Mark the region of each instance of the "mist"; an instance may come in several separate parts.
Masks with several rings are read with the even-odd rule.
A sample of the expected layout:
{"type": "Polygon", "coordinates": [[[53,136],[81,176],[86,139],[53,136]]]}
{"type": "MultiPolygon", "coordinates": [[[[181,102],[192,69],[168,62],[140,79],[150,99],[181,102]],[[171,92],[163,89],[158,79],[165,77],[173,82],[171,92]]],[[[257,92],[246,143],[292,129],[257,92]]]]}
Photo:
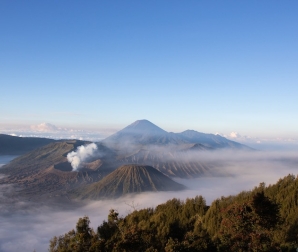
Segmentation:
{"type": "MultiPolygon", "coordinates": [[[[0,251],[6,252],[19,251],[47,251],[50,239],[54,236],[62,235],[75,227],[78,218],[88,215],[91,221],[91,227],[96,228],[106,219],[111,208],[116,209],[123,217],[135,209],[140,209],[148,207],[154,207],[175,197],[183,200],[198,195],[202,195],[206,200],[207,204],[211,204],[213,200],[225,196],[234,195],[244,190],[250,190],[264,181],[267,185],[276,183],[278,179],[290,174],[298,175],[298,156],[297,152],[290,152],[236,151],[214,151],[208,152],[201,152],[189,153],[184,158],[189,158],[193,160],[215,161],[222,164],[216,168],[232,175],[227,177],[202,177],[195,179],[173,179],[176,181],[188,187],[188,190],[177,192],[166,192],[133,194],[114,200],[89,201],[82,204],[67,205],[62,207],[57,205],[48,205],[42,202],[36,203],[6,197],[13,188],[12,186],[0,186],[0,251]]],[[[182,156],[171,156],[171,158],[183,158],[182,156]]],[[[157,149],[154,151],[161,151],[157,149]]]]}
{"type": "Polygon", "coordinates": [[[3,165],[8,163],[12,160],[18,156],[16,155],[0,155],[0,167],[4,166],[3,165]]]}

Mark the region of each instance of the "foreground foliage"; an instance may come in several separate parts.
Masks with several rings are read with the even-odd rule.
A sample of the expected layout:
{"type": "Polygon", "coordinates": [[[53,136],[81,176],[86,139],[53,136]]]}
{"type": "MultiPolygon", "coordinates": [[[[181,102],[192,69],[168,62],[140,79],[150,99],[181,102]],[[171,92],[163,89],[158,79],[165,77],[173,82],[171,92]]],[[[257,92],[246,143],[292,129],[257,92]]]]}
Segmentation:
{"type": "Polygon", "coordinates": [[[205,199],[201,196],[182,201],[175,198],[153,208],[137,210],[124,217],[119,217],[118,213],[112,209],[109,214],[108,219],[101,224],[95,231],[89,227],[90,221],[88,217],[79,218],[75,229],[61,236],[52,238],[49,248],[49,252],[88,251],[145,251],[149,252],[158,251],[170,252],[179,251],[191,252],[198,251],[295,251],[298,246],[298,179],[291,174],[274,184],[267,187],[262,183],[251,191],[241,193],[235,196],[223,197],[214,201],[209,208],[206,204],[205,199]]]}

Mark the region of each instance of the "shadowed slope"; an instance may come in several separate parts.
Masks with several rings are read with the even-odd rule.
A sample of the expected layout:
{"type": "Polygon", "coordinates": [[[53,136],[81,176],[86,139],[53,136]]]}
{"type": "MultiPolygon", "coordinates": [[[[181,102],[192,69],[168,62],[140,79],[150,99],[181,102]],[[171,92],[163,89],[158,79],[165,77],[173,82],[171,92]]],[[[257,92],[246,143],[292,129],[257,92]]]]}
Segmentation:
{"type": "Polygon", "coordinates": [[[56,140],[45,138],[25,137],[19,137],[2,134],[0,134],[0,155],[18,155],[26,153],[35,149],[46,145],[53,142],[54,142],[58,141],[56,140]]]}
{"type": "MultiPolygon", "coordinates": [[[[74,150],[79,146],[90,143],[90,142],[75,140],[69,140],[67,141],[55,142],[32,151],[15,159],[1,168],[1,173],[8,175],[0,180],[0,184],[14,184],[19,186],[18,194],[24,196],[31,198],[37,198],[47,194],[47,197],[66,195],[68,191],[84,184],[89,184],[97,181],[110,172],[108,165],[110,165],[102,159],[91,160],[86,163],[82,163],[82,168],[78,171],[72,171],[72,168],[66,157],[68,153],[74,150]]],[[[102,146],[98,145],[98,150],[107,152],[108,150],[102,146]]]]}
{"type": "Polygon", "coordinates": [[[75,140],[66,141],[54,142],[36,149],[11,161],[10,163],[2,167],[1,172],[10,175],[20,175],[20,177],[24,177],[43,169],[56,164],[67,161],[66,157],[67,153],[68,153],[76,149],[79,146],[90,142],[75,140]]]}

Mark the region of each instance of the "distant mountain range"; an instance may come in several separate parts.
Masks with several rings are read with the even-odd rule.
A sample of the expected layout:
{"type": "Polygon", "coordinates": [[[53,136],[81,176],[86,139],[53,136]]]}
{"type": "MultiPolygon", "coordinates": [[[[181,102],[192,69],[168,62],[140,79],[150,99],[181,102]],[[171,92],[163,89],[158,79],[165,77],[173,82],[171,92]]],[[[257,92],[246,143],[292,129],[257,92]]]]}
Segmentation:
{"type": "Polygon", "coordinates": [[[79,171],[72,171],[71,165],[67,159],[67,154],[76,150],[78,146],[90,144],[91,142],[75,140],[59,140],[32,138],[22,138],[0,135],[0,147],[9,146],[7,151],[2,153],[13,154],[20,153],[31,150],[31,151],[17,158],[1,168],[1,173],[8,175],[0,180],[0,184],[17,184],[20,188],[19,193],[30,198],[34,198],[44,195],[48,197],[68,197],[69,192],[77,189],[82,186],[86,191],[85,195],[82,191],[77,195],[82,198],[115,197],[130,192],[134,192],[162,190],[173,190],[181,187],[172,185],[164,189],[161,184],[170,185],[169,177],[190,178],[204,176],[226,175],[219,173],[220,169],[213,169],[221,166],[217,163],[200,161],[199,153],[221,149],[244,150],[252,150],[249,147],[217,135],[200,133],[195,131],[189,130],[179,133],[167,132],[147,120],[139,120],[100,142],[96,143],[100,157],[92,157],[81,164],[79,171]],[[147,182],[159,177],[151,184],[147,182]],[[121,169],[115,170],[121,165],[121,169]],[[144,174],[149,174],[147,178],[144,174]]]}
{"type": "Polygon", "coordinates": [[[187,130],[180,133],[176,133],[168,132],[164,130],[147,120],[139,120],[112,135],[104,140],[103,142],[110,146],[114,148],[120,147],[123,145],[188,145],[190,149],[195,144],[200,144],[201,148],[206,150],[224,148],[238,149],[242,149],[247,150],[252,148],[245,145],[227,139],[219,135],[202,133],[192,130],[187,130]]]}
{"type": "Polygon", "coordinates": [[[173,177],[189,178],[201,176],[209,176],[218,175],[218,170],[212,169],[219,164],[216,163],[206,163],[197,158],[197,154],[206,151],[223,149],[238,150],[253,150],[249,147],[227,139],[218,135],[201,133],[192,130],[188,130],[181,133],[177,133],[167,132],[147,120],[139,120],[103,140],[103,144],[116,151],[118,160],[120,164],[129,164],[134,163],[142,165],[148,165],[152,166],[168,176],[173,177]]]}

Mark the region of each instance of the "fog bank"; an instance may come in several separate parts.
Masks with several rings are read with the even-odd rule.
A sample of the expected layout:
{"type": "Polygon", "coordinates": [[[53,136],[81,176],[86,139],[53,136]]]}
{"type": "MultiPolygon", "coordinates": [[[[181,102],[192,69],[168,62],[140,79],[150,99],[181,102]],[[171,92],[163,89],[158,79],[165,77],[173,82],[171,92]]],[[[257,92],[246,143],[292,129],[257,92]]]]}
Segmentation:
{"type": "MultiPolygon", "coordinates": [[[[94,201],[90,201],[83,206],[77,207],[69,206],[63,210],[60,208],[39,203],[26,202],[19,199],[6,198],[7,192],[13,189],[11,186],[0,186],[0,251],[6,252],[23,251],[47,251],[50,239],[54,236],[58,236],[63,234],[74,228],[78,219],[86,215],[90,217],[92,227],[96,228],[107,216],[111,208],[115,209],[120,212],[120,215],[125,215],[133,210],[132,206],[138,209],[149,207],[153,207],[175,197],[183,200],[189,197],[193,197],[197,195],[202,195],[209,205],[215,199],[220,197],[238,193],[243,190],[249,190],[263,182],[270,184],[276,183],[278,179],[290,174],[298,175],[298,154],[295,152],[239,152],[236,156],[234,152],[224,151],[220,152],[205,152],[199,159],[211,160],[215,160],[223,164],[218,168],[232,175],[228,177],[203,177],[195,179],[174,179],[178,182],[185,185],[190,189],[179,192],[169,192],[147,193],[127,196],[116,200],[94,201]]],[[[198,158],[197,154],[194,159],[198,158]]]]}

